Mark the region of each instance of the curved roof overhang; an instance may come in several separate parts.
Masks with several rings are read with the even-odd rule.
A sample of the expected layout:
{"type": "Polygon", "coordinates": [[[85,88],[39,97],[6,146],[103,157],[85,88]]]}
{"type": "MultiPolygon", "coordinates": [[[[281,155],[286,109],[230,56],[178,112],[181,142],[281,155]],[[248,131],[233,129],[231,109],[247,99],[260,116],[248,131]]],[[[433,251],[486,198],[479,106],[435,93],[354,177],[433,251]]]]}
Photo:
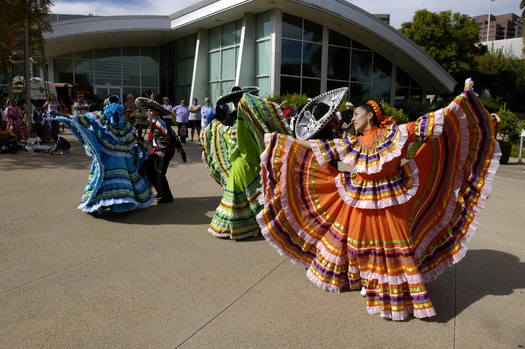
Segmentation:
{"type": "Polygon", "coordinates": [[[395,29],[367,12],[343,0],[335,0],[329,1],[315,0],[202,0],[197,3],[169,16],[119,16],[103,17],[91,16],[73,20],[53,23],[53,33],[46,34],[46,56],[54,56],[76,51],[119,46],[158,45],[196,33],[200,29],[209,29],[243,17],[245,13],[260,13],[277,7],[285,12],[295,14],[353,38],[394,63],[406,72],[429,93],[442,94],[451,93],[457,82],[435,61],[418,46],[395,29]]]}

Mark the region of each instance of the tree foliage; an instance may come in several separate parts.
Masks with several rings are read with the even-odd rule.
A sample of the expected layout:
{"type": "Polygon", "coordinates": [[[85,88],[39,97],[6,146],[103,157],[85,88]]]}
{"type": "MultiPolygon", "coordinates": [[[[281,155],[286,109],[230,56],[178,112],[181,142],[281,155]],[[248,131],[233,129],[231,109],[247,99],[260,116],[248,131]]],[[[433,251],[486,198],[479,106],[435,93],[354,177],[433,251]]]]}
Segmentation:
{"type": "MultiPolygon", "coordinates": [[[[492,112],[496,112],[502,104],[506,104],[507,109],[518,111],[525,111],[525,100],[523,97],[525,94],[525,61],[520,58],[505,56],[501,51],[491,52],[475,57],[476,69],[462,71],[453,75],[456,81],[463,81],[470,76],[475,82],[475,90],[480,94],[487,109],[492,112]]],[[[454,93],[458,93],[461,87],[457,86],[454,93]]]]}
{"type": "Polygon", "coordinates": [[[448,11],[436,13],[425,10],[418,10],[415,13],[411,22],[405,22],[401,25],[400,32],[416,43],[445,69],[450,73],[460,71],[468,67],[471,67],[475,56],[486,52],[486,48],[479,43],[478,34],[478,25],[475,20],[467,15],[448,11]]]}
{"type": "Polygon", "coordinates": [[[43,33],[52,31],[51,25],[46,19],[50,13],[50,9],[53,4],[52,0],[10,0],[2,6],[0,13],[0,47],[0,73],[8,77],[8,72],[17,65],[23,64],[25,60],[25,35],[26,27],[28,30],[30,56],[41,65],[44,63],[43,50],[45,43],[43,33]]]}

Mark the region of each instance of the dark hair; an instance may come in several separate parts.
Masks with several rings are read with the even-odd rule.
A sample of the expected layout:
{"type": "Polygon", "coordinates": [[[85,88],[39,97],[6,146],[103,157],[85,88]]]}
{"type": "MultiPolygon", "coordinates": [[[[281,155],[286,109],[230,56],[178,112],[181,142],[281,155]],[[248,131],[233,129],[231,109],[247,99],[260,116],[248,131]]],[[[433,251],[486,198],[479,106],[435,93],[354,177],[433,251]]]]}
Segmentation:
{"type": "Polygon", "coordinates": [[[226,104],[218,104],[220,105],[216,105],[216,118],[220,121],[222,121],[226,119],[228,112],[228,108],[226,104]]]}

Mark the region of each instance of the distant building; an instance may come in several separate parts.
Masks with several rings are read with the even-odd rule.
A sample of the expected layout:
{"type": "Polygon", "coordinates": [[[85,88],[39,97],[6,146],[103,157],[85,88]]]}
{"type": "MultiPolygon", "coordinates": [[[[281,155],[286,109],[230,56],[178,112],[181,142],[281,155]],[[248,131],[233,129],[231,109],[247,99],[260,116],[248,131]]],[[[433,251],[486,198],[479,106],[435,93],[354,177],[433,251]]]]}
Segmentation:
{"type": "Polygon", "coordinates": [[[499,15],[490,15],[490,21],[488,14],[481,15],[473,17],[478,24],[479,42],[493,41],[517,38],[521,38],[523,25],[521,17],[512,13],[499,15]],[[488,41],[487,38],[487,30],[488,32],[488,41]]]}

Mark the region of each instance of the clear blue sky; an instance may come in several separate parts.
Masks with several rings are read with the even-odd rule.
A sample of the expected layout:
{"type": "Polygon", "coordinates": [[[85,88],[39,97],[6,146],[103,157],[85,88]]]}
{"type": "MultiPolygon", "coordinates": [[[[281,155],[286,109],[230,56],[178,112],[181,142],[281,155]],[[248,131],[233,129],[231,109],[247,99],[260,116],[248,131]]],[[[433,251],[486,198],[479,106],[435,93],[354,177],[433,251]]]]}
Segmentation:
{"type": "MultiPolygon", "coordinates": [[[[349,2],[373,14],[390,14],[391,18],[390,24],[395,28],[399,28],[403,22],[411,21],[415,12],[419,9],[426,9],[432,12],[439,12],[448,10],[472,16],[488,13],[491,5],[491,13],[496,15],[510,13],[522,14],[519,8],[520,0],[444,0],[421,1],[417,0],[401,0],[397,1],[387,0],[351,0],[349,2]]],[[[194,3],[198,2],[198,0],[112,0],[54,0],[55,6],[50,10],[54,13],[69,14],[118,15],[168,15],[194,3]]]]}

